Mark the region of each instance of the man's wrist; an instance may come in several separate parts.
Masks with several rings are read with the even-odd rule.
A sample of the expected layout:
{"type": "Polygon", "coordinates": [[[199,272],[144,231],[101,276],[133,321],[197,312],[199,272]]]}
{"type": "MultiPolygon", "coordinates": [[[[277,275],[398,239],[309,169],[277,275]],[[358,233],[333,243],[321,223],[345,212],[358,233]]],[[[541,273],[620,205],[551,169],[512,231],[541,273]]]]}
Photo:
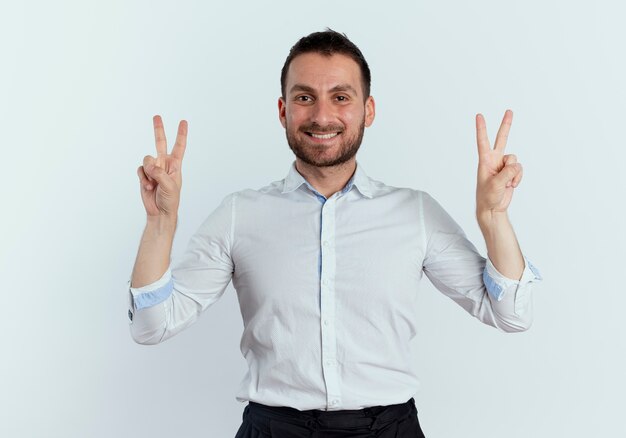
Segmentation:
{"type": "Polygon", "coordinates": [[[172,235],[175,233],[177,225],[177,217],[169,217],[161,215],[157,216],[147,216],[147,224],[146,226],[152,233],[160,235],[172,235]]]}
{"type": "Polygon", "coordinates": [[[476,216],[480,229],[484,232],[495,227],[497,227],[503,224],[508,224],[509,220],[507,211],[481,210],[476,210],[476,216]]]}

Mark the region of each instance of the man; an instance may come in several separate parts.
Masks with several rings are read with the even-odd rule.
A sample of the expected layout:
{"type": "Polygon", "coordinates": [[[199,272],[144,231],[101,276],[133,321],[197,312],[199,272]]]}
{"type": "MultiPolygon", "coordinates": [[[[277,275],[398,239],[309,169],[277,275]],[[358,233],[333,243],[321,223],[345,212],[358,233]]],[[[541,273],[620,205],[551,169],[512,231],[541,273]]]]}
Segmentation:
{"type": "Polygon", "coordinates": [[[482,116],[476,116],[479,161],[475,212],[487,246],[489,259],[481,257],[460,228],[433,198],[419,190],[391,187],[368,177],[355,159],[365,130],[375,118],[375,102],[370,93],[370,70],[360,50],[342,34],[329,30],[304,37],[292,48],[281,73],[282,96],[278,100],[279,118],[296,159],[285,178],[258,190],[244,190],[228,195],[195,233],[178,265],[170,270],[170,255],[177,217],[181,183],[181,165],[186,145],[187,123],[181,121],[173,151],[168,155],[162,120],[154,117],[157,157],[146,156],[138,171],[147,221],[131,280],[129,312],[132,339],[143,344],[158,344],[193,324],[199,314],[220,298],[232,278],[245,324],[240,348],[250,367],[235,398],[248,402],[237,437],[275,436],[282,437],[417,437],[422,436],[413,397],[419,384],[410,363],[409,341],[415,336],[416,292],[423,272],[444,293],[481,321],[505,332],[524,331],[532,324],[530,284],[541,277],[523,257],[507,215],[507,206],[523,175],[515,156],[503,154],[513,114],[507,110],[492,150],[482,116]]]}

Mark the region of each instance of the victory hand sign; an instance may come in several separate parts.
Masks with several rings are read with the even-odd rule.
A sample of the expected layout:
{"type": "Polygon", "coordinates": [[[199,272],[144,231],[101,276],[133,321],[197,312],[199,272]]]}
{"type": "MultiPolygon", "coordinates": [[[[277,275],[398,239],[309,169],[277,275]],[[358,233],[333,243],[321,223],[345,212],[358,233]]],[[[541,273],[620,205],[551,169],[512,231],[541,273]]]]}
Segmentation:
{"type": "Polygon", "coordinates": [[[476,117],[476,131],[479,159],[477,180],[476,201],[477,216],[505,213],[512,199],[514,189],[521,181],[523,172],[521,164],[517,162],[516,156],[512,154],[504,155],[505,148],[514,113],[507,109],[497,134],[494,149],[491,148],[488,137],[484,118],[480,113],[476,117]]]}
{"type": "Polygon", "coordinates": [[[167,143],[161,116],[155,115],[153,121],[157,156],[145,155],[142,166],[137,167],[137,174],[139,178],[141,196],[147,215],[147,223],[141,241],[131,279],[131,286],[136,288],[151,284],[163,276],[170,264],[172,246],[176,227],[182,180],[182,161],[186,147],[188,127],[187,122],[183,120],[179,123],[177,137],[171,153],[167,153],[167,143]]]}
{"type": "Polygon", "coordinates": [[[153,118],[153,122],[157,154],[156,158],[149,155],[144,157],[143,165],[136,170],[140,180],[141,195],[146,211],[149,220],[163,217],[175,219],[178,211],[182,181],[181,171],[183,158],[186,147],[188,125],[184,120],[180,122],[175,144],[170,154],[167,153],[167,143],[161,117],[157,115],[153,118]]]}
{"type": "Polygon", "coordinates": [[[476,115],[476,130],[479,160],[477,176],[476,203],[476,213],[479,225],[485,239],[489,258],[500,272],[509,278],[519,279],[525,266],[522,254],[507,214],[507,209],[511,201],[514,189],[518,186],[522,178],[522,167],[514,154],[504,155],[504,151],[513,117],[513,112],[507,109],[497,134],[494,149],[491,148],[487,134],[485,120],[481,114],[476,115]]]}

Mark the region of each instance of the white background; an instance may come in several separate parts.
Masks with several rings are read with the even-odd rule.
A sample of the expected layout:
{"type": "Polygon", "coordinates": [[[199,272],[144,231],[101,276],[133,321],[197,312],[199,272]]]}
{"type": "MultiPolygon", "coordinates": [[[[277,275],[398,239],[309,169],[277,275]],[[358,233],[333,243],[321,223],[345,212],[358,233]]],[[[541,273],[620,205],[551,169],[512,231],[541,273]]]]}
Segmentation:
{"type": "Polygon", "coordinates": [[[381,1],[310,2],[107,1],[3,2],[0,8],[0,119],[2,140],[0,198],[0,272],[2,280],[0,387],[0,436],[9,437],[234,437],[244,408],[233,396],[247,366],[238,349],[242,323],[233,286],[190,329],[155,347],[134,344],[127,329],[126,290],[145,220],[136,170],[145,155],[155,153],[151,117],[161,113],[172,144],[179,119],[189,120],[189,141],[183,169],[184,184],[173,257],[180,255],[191,235],[226,194],[246,188],[258,188],[284,177],[293,159],[277,116],[280,69],[291,46],[302,36],[329,27],[347,34],[362,50],[372,69],[377,116],[357,156],[368,175],[389,185],[427,190],[449,211],[484,255],[484,243],[474,218],[476,154],[474,114],[484,113],[491,140],[507,107],[516,113],[506,152],[515,153],[525,169],[524,180],[516,192],[509,212],[523,251],[546,278],[534,287],[535,323],[528,333],[504,334],[473,319],[424,280],[414,362],[422,381],[422,390],[415,396],[423,429],[428,437],[623,437],[626,378],[624,327],[625,198],[623,121],[626,115],[625,8],[619,1],[472,1],[406,2],[383,6],[381,1]]]}

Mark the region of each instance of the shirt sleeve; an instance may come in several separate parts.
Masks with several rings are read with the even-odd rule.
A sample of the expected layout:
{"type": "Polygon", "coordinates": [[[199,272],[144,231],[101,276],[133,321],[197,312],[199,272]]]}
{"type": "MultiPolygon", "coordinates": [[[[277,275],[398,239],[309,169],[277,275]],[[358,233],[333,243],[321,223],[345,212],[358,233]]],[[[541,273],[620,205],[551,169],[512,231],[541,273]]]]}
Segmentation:
{"type": "Polygon", "coordinates": [[[532,284],[542,279],[537,269],[524,257],[525,267],[520,280],[509,279],[498,272],[491,261],[481,256],[460,227],[441,206],[438,202],[425,192],[420,192],[422,203],[422,220],[426,238],[426,251],[423,263],[424,272],[435,287],[462,307],[469,313],[483,322],[505,332],[515,332],[527,330],[532,324],[532,284]]]}
{"type": "Polygon", "coordinates": [[[234,265],[231,254],[234,230],[235,193],[224,198],[221,203],[205,220],[191,238],[183,254],[176,263],[171,264],[161,278],[150,284],[139,288],[131,288],[128,280],[128,313],[131,336],[139,344],[156,344],[164,341],[180,332],[195,322],[198,316],[221,297],[232,278],[234,265]]]}

